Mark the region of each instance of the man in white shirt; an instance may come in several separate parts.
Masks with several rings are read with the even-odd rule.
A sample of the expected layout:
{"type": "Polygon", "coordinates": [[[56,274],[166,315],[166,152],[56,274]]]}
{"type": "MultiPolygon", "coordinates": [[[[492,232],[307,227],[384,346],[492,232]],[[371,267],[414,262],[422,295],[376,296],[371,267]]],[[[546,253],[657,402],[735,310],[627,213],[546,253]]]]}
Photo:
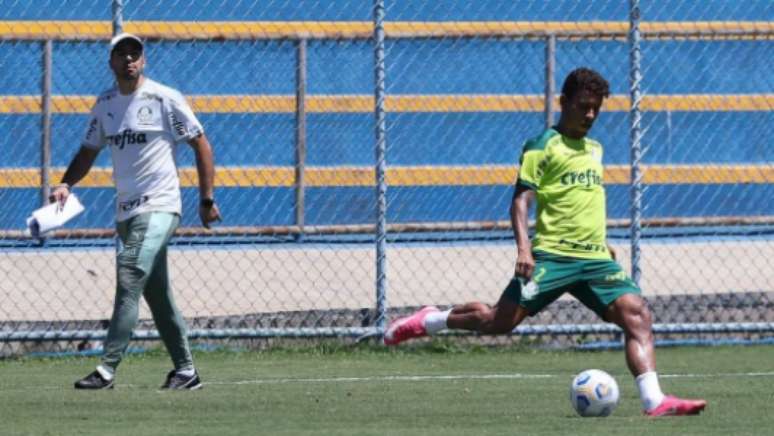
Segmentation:
{"type": "Polygon", "coordinates": [[[182,208],[179,181],[175,159],[177,142],[187,142],[195,151],[200,193],[199,217],[205,228],[221,217],[213,198],[214,169],[212,149],[197,118],[181,94],[144,76],[145,57],[143,40],[134,35],[122,32],[111,40],[109,65],[115,76],[117,85],[100,94],[91,112],[91,117],[80,149],[68,167],[60,184],[52,192],[51,201],[65,202],[71,188],[87,174],[101,149],[108,147],[111,152],[117,197],[116,212],[117,230],[122,242],[117,258],[117,285],[116,298],[101,362],[95,371],[75,383],[75,389],[112,389],[116,370],[122,359],[138,319],[139,297],[145,297],[161,337],[171,356],[174,366],[162,388],[169,389],[197,389],[203,386],[194,367],[186,334],[186,325],[174,302],[167,272],[167,245],[179,222],[182,208]]]}

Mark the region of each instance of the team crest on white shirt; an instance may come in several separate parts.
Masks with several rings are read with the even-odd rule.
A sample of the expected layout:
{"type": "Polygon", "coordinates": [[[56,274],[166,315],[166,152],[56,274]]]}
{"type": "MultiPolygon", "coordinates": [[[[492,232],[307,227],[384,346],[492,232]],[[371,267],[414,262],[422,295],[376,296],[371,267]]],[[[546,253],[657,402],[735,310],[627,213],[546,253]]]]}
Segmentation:
{"type": "Polygon", "coordinates": [[[138,110],[136,115],[137,123],[140,125],[154,125],[154,120],[153,111],[151,107],[146,105],[142,105],[138,110]]]}

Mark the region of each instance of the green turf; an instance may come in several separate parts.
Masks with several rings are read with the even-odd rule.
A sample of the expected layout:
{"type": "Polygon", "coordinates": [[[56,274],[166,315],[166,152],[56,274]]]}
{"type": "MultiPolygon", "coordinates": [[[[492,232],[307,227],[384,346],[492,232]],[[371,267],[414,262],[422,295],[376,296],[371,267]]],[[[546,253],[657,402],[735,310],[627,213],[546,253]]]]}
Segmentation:
{"type": "Polygon", "coordinates": [[[71,382],[93,370],[96,358],[31,359],[0,361],[0,435],[256,435],[495,435],[773,435],[771,416],[774,399],[774,347],[741,347],[658,349],[660,374],[695,375],[661,378],[664,391],[705,398],[710,402],[707,410],[699,417],[652,419],[641,416],[635,386],[627,373],[621,352],[554,352],[517,350],[436,352],[426,349],[387,351],[366,347],[353,349],[256,352],[200,352],[194,356],[206,385],[197,392],[161,392],[157,389],[170,365],[163,351],[129,356],[121,367],[115,391],[83,392],[73,390],[71,382]],[[622,394],[621,404],[610,418],[580,418],[573,414],[568,399],[568,386],[575,372],[588,368],[604,368],[618,379],[622,394]],[[396,376],[471,376],[492,374],[547,375],[538,379],[430,378],[418,381],[389,378],[396,376]]]}

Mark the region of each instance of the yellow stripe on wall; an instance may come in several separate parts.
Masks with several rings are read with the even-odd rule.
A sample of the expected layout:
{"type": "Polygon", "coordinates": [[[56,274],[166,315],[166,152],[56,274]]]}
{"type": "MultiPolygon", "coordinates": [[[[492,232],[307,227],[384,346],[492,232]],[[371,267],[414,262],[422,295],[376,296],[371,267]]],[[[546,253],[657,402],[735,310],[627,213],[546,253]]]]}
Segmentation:
{"type": "Polygon", "coordinates": [[[64,40],[74,39],[79,40],[93,40],[97,39],[106,40],[112,36],[112,23],[108,21],[75,21],[63,20],[59,21],[47,20],[32,20],[28,21],[0,21],[0,38],[9,39],[11,38],[33,40],[43,39],[64,40]]]}
{"type": "MultiPolygon", "coordinates": [[[[644,165],[643,170],[643,179],[645,184],[721,184],[750,183],[759,184],[774,183],[774,165],[644,165]]],[[[630,180],[630,166],[612,166],[606,170],[605,182],[616,184],[619,183],[628,184],[630,180]]]]}
{"type": "MultiPolygon", "coordinates": [[[[124,30],[150,39],[186,39],[209,40],[305,38],[348,39],[359,38],[370,38],[373,34],[373,22],[367,21],[124,21],[124,30]]],[[[537,36],[551,34],[596,38],[611,37],[625,37],[629,29],[628,21],[449,21],[445,22],[407,21],[389,21],[385,23],[385,36],[394,38],[437,37],[537,36]]],[[[641,22],[641,31],[644,37],[668,34],[684,38],[698,39],[702,37],[744,39],[760,38],[771,39],[774,35],[774,21],[717,21],[641,22]]],[[[110,21],[42,21],[0,21],[0,39],[107,40],[113,34],[110,21]]]]}
{"type": "MultiPolygon", "coordinates": [[[[492,166],[437,166],[393,167],[387,168],[386,179],[389,186],[465,186],[510,185],[515,182],[517,171],[515,166],[496,165],[492,166]]],[[[648,165],[642,167],[644,184],[720,184],[751,183],[755,184],[774,183],[774,165],[648,165]]],[[[215,177],[215,184],[219,187],[292,187],[295,183],[295,170],[291,167],[217,167],[215,177]]],[[[308,167],[305,173],[306,187],[334,187],[375,186],[375,173],[372,167],[308,167]]],[[[40,171],[33,169],[0,169],[0,188],[36,188],[40,186],[40,171]]],[[[111,169],[95,168],[77,186],[86,187],[113,187],[111,169]]],[[[630,179],[630,167],[621,165],[609,165],[605,171],[605,183],[610,184],[628,184],[630,179]]],[[[181,185],[185,187],[198,187],[195,167],[180,168],[181,185]]],[[[61,167],[51,171],[50,180],[59,181],[64,171],[61,167]]]]}
{"type": "MultiPolygon", "coordinates": [[[[386,111],[398,113],[445,112],[543,112],[544,104],[542,95],[507,95],[501,94],[477,95],[391,95],[386,98],[386,111]]],[[[643,97],[640,107],[645,112],[676,111],[769,111],[774,109],[774,94],[688,94],[684,95],[650,95],[643,97]]],[[[187,97],[194,111],[202,113],[295,113],[295,97],[286,95],[195,95],[187,97]]],[[[373,97],[365,95],[313,95],[307,97],[305,106],[308,113],[371,113],[374,109],[373,97]]],[[[88,114],[95,101],[95,96],[69,95],[71,96],[52,96],[52,112],[60,114],[88,114]]],[[[41,113],[41,96],[7,96],[0,96],[0,113],[11,114],[22,114],[41,113]]],[[[630,98],[624,95],[614,95],[605,102],[603,110],[617,112],[630,110],[630,98]]]]}

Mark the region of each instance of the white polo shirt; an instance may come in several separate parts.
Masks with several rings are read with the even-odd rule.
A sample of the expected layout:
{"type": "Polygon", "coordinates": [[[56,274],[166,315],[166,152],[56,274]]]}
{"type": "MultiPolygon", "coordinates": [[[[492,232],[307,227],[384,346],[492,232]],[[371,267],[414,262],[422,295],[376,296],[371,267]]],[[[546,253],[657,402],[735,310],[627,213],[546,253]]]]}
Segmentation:
{"type": "Polygon", "coordinates": [[[146,78],[140,88],[130,95],[123,95],[114,87],[100,94],[91,112],[91,118],[82,145],[97,150],[106,146],[110,148],[113,165],[113,176],[117,192],[117,205],[116,219],[120,222],[144,212],[162,211],[180,214],[182,208],[175,154],[177,143],[190,140],[203,133],[203,128],[183,96],[178,91],[146,78]]]}

